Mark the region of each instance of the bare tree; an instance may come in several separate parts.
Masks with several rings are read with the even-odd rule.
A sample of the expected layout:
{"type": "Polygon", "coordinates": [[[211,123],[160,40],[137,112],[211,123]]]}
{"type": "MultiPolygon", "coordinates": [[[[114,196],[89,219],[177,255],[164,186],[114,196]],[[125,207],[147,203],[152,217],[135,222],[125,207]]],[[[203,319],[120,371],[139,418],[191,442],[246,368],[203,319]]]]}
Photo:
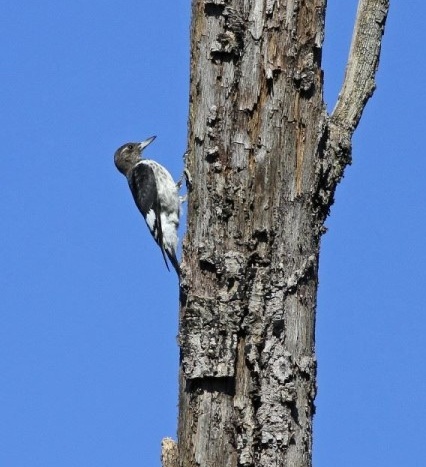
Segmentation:
{"type": "Polygon", "coordinates": [[[360,0],[344,84],[334,111],[328,116],[324,103],[321,61],[326,0],[192,0],[189,148],[186,165],[193,179],[189,197],[188,225],[182,262],[180,327],[179,337],[181,353],[178,444],[164,441],[163,462],[164,467],[310,466],[312,455],[312,421],[316,388],[316,369],[314,333],[320,239],[336,188],[351,157],[351,139],[367,101],[373,93],[383,31],[389,5],[389,0],[360,0]]]}

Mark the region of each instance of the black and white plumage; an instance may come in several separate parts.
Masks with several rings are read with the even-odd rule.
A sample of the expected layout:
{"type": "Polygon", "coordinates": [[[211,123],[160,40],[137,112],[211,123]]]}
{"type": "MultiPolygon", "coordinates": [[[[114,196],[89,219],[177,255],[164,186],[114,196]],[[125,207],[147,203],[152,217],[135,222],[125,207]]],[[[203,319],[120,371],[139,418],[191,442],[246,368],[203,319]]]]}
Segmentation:
{"type": "Polygon", "coordinates": [[[180,204],[177,186],[169,172],[163,166],[152,160],[142,159],[141,152],[155,139],[155,135],[140,143],[128,143],[122,146],[115,152],[114,161],[117,168],[126,177],[135,202],[143,216],[152,235],[162,251],[164,260],[169,270],[166,254],[179,276],[179,265],[176,254],[178,240],[177,229],[179,224],[180,204]]]}

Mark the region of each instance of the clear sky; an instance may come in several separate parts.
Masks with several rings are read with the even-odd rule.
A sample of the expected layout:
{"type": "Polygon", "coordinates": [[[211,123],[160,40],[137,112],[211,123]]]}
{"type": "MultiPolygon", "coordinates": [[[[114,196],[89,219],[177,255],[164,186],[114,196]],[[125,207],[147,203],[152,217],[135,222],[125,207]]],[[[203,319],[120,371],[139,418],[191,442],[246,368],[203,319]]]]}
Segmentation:
{"type": "MultiPolygon", "coordinates": [[[[3,0],[0,34],[0,131],[2,146],[0,181],[0,291],[0,467],[158,467],[161,437],[176,435],[178,350],[177,341],[178,288],[175,274],[167,272],[162,259],[132,201],[126,182],[113,165],[113,151],[124,142],[158,136],[145,154],[168,166],[175,178],[180,176],[186,143],[190,0],[176,2],[75,0],[71,2],[3,0]]],[[[339,188],[322,245],[317,323],[318,391],[314,439],[314,466],[393,467],[426,465],[425,421],[426,413],[426,316],[425,272],[426,204],[424,132],[425,128],[425,62],[423,57],[425,2],[392,0],[375,95],[368,105],[354,139],[353,162],[339,188]]],[[[326,99],[329,109],[334,106],[344,71],[357,0],[329,0],[324,60],[326,99]]]]}

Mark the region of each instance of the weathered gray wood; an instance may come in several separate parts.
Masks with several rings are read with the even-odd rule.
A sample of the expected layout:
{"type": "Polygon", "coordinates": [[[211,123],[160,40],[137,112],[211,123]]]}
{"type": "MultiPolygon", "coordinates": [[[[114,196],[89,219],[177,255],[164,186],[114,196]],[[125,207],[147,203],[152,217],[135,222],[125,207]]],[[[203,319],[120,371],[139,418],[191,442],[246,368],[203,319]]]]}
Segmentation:
{"type": "Polygon", "coordinates": [[[178,450],[177,445],[173,439],[169,438],[163,438],[161,446],[161,459],[162,467],[178,467],[178,450]]]}
{"type": "Polygon", "coordinates": [[[332,202],[335,188],[350,157],[350,138],[372,89],[388,2],[384,0],[361,0],[345,83],[337,106],[331,118],[326,113],[322,93],[321,50],[324,33],[325,0],[193,0],[191,36],[191,95],[189,125],[189,152],[186,163],[192,179],[188,208],[188,228],[184,243],[181,286],[180,341],[181,354],[178,445],[180,467],[277,466],[305,467],[311,465],[312,425],[316,387],[316,368],[314,334],[319,246],[325,218],[332,202]],[[361,72],[367,85],[361,89],[357,78],[361,72]]]}
{"type": "Polygon", "coordinates": [[[389,0],[360,0],[357,13],[352,41],[343,85],[337,103],[331,115],[327,117],[320,149],[320,158],[318,162],[318,174],[317,191],[315,196],[317,205],[325,217],[328,213],[328,208],[333,202],[335,189],[342,177],[345,167],[351,163],[351,138],[360,120],[363,111],[368,100],[373,94],[375,87],[375,76],[379,61],[382,37],[389,8],[389,0]]]}
{"type": "Polygon", "coordinates": [[[343,87],[331,117],[335,123],[347,126],[353,131],[358,124],[367,101],[373,94],[375,87],[375,75],[379,61],[381,41],[389,6],[389,0],[360,0],[358,8],[355,27],[343,87]]]}

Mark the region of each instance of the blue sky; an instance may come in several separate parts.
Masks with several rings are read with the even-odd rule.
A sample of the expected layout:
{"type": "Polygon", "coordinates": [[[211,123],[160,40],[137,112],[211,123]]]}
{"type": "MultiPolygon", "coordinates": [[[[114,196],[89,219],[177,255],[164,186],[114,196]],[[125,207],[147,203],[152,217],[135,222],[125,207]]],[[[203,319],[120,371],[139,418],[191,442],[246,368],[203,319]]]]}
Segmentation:
{"type": "MultiPolygon", "coordinates": [[[[146,154],[169,167],[176,179],[180,175],[186,143],[189,55],[189,2],[108,1],[30,2],[5,0],[0,31],[0,133],[2,137],[0,277],[0,465],[7,467],[108,467],[159,466],[160,438],[176,434],[178,349],[176,344],[178,301],[177,278],[165,269],[163,261],[132,201],[126,183],[113,164],[113,151],[124,142],[158,135],[146,154]]],[[[314,440],[314,466],[379,467],[421,466],[426,462],[424,435],[426,380],[425,349],[426,322],[425,273],[426,204],[424,143],[425,64],[418,46],[422,43],[426,5],[422,0],[402,2],[392,0],[375,95],[369,103],[354,139],[353,162],[340,186],[322,245],[317,326],[318,392],[314,440]]],[[[332,109],[342,81],[357,2],[353,0],[329,0],[324,58],[326,102],[332,109]]]]}

